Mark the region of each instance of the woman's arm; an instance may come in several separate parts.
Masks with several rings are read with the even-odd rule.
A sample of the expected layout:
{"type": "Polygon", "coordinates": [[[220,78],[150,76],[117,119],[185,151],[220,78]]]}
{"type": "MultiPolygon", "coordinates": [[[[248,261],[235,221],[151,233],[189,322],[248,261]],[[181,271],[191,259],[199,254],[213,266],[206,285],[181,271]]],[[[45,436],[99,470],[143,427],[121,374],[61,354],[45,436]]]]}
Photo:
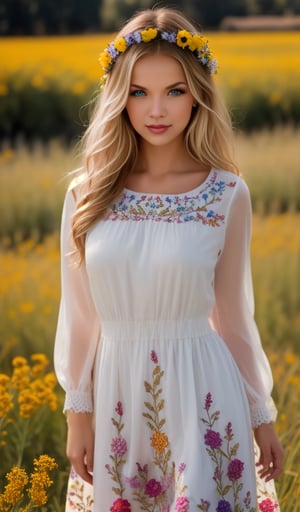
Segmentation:
{"type": "Polygon", "coordinates": [[[212,321],[216,330],[224,340],[231,352],[241,372],[249,402],[252,423],[257,441],[261,450],[261,457],[260,462],[269,466],[265,476],[278,476],[278,467],[282,462],[282,450],[271,423],[276,419],[276,409],[271,396],[273,381],[270,366],[262,346],[257,327],[254,318],[254,305],[250,258],[251,227],[252,215],[250,198],[248,188],[242,180],[238,180],[227,215],[226,232],[223,250],[217,265],[215,275],[215,305],[212,315],[212,321]],[[269,465],[272,461],[275,470],[270,471],[269,465]]]}

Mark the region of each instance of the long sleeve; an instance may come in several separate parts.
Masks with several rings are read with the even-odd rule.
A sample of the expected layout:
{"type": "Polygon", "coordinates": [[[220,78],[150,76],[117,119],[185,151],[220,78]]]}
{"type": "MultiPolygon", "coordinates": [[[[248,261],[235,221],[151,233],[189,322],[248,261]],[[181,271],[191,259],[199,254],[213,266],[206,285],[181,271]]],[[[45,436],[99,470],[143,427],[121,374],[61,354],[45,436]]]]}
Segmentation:
{"type": "Polygon", "coordinates": [[[276,417],[276,409],[271,396],[273,381],[270,366],[262,346],[257,327],[254,318],[254,304],[250,258],[251,227],[252,215],[250,198],[248,188],[242,180],[238,180],[229,208],[224,245],[215,273],[215,305],[211,317],[214,328],[224,340],[231,352],[241,372],[249,402],[252,424],[254,428],[261,424],[273,421],[276,417]]]}
{"type": "Polygon", "coordinates": [[[71,219],[75,209],[75,203],[72,191],[70,189],[66,195],[62,214],[61,237],[61,300],[55,341],[54,362],[56,374],[59,382],[66,393],[64,410],[72,410],[76,412],[92,412],[93,408],[92,394],[93,390],[92,376],[94,362],[100,331],[100,323],[96,313],[89,286],[88,278],[84,262],[79,266],[75,265],[70,254],[73,248],[71,240],[71,219]]]}

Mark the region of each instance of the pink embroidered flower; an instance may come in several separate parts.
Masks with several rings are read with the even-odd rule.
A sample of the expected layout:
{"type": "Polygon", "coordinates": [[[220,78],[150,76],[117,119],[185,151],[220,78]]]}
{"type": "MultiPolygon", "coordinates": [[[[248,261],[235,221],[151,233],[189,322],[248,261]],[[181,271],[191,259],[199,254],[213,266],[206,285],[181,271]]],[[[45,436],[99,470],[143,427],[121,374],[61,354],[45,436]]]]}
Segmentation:
{"type": "Polygon", "coordinates": [[[178,470],[180,474],[183,473],[186,467],[186,464],[184,463],[180,463],[178,470]]]}
{"type": "Polygon", "coordinates": [[[153,363],[158,364],[158,358],[156,353],[153,349],[151,352],[151,358],[152,362],[155,362],[153,363]]]}
{"type": "Polygon", "coordinates": [[[241,476],[244,468],[244,463],[238,459],[234,459],[228,464],[227,475],[229,479],[229,480],[233,481],[237,480],[242,477],[241,476]]]}
{"type": "Polygon", "coordinates": [[[175,509],[177,512],[188,512],[189,510],[189,500],[187,497],[183,496],[179,496],[176,500],[175,509]]]}
{"type": "Polygon", "coordinates": [[[226,435],[226,439],[228,440],[232,440],[233,437],[232,426],[231,422],[229,422],[226,427],[225,429],[226,435]]]}
{"type": "Polygon", "coordinates": [[[212,397],[210,392],[208,393],[207,394],[205,400],[205,407],[204,407],[207,411],[209,410],[211,406],[213,401],[212,402],[212,397]]]}
{"type": "Polygon", "coordinates": [[[119,401],[118,400],[117,405],[115,409],[116,413],[121,416],[123,415],[123,408],[122,403],[123,402],[119,401]]]}
{"type": "Polygon", "coordinates": [[[156,498],[162,491],[162,487],[159,481],[158,481],[154,479],[151,479],[146,483],[145,488],[145,494],[146,494],[150,497],[156,498]]]}
{"type": "Polygon", "coordinates": [[[131,506],[129,502],[128,501],[121,498],[117,498],[113,503],[111,508],[110,509],[111,512],[131,512],[131,506]]]}
{"type": "Polygon", "coordinates": [[[206,445],[213,449],[217,449],[221,447],[222,443],[222,440],[219,432],[217,432],[211,429],[207,429],[205,436],[204,435],[205,443],[206,445]]]}
{"type": "Polygon", "coordinates": [[[122,457],[127,451],[127,444],[125,439],[121,437],[114,437],[111,444],[111,449],[114,454],[118,457],[122,457]]]}
{"type": "Polygon", "coordinates": [[[259,504],[259,511],[264,512],[273,512],[276,510],[277,506],[270,498],[266,498],[260,503],[259,504]]]}
{"type": "Polygon", "coordinates": [[[140,489],[142,487],[142,483],[141,482],[137,476],[133,476],[135,477],[125,477],[124,479],[127,484],[133,489],[140,489]]]}
{"type": "Polygon", "coordinates": [[[210,503],[209,501],[201,499],[201,501],[198,507],[199,508],[205,512],[208,512],[209,511],[210,503]]]}

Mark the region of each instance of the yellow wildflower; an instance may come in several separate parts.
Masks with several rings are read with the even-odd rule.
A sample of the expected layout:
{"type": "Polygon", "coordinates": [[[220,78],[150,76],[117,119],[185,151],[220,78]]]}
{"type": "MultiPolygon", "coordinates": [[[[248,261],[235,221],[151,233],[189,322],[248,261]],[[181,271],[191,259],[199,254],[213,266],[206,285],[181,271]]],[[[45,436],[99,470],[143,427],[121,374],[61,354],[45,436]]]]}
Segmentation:
{"type": "Polygon", "coordinates": [[[108,52],[109,51],[104,51],[100,54],[99,58],[99,62],[102,68],[106,69],[110,66],[112,62],[112,58],[108,52]]]}
{"type": "Polygon", "coordinates": [[[4,499],[4,501],[12,505],[16,505],[23,497],[24,492],[24,488],[28,482],[28,478],[27,474],[25,470],[16,466],[14,466],[6,476],[8,483],[5,487],[5,492],[1,495],[4,499]]]}
{"type": "Polygon", "coordinates": [[[168,446],[169,442],[167,435],[159,431],[155,431],[151,438],[151,445],[158,453],[162,453],[164,449],[168,446]]]}
{"type": "Polygon", "coordinates": [[[127,45],[126,41],[124,37],[120,37],[122,38],[119,38],[115,41],[114,46],[116,49],[117,50],[121,53],[125,52],[127,45]]]}
{"type": "Polygon", "coordinates": [[[32,374],[35,376],[39,374],[44,372],[49,363],[49,361],[45,354],[33,354],[32,356],[31,354],[31,359],[34,364],[32,367],[32,374]]]}
{"type": "Polygon", "coordinates": [[[7,391],[7,389],[1,386],[0,387],[0,419],[2,419],[6,417],[11,409],[13,408],[13,403],[11,394],[7,391]]]}
{"type": "Polygon", "coordinates": [[[27,359],[21,356],[16,356],[12,361],[12,365],[15,367],[21,367],[25,365],[27,365],[27,359]]]}
{"type": "Polygon", "coordinates": [[[185,30],[179,30],[177,34],[176,42],[179,47],[184,48],[189,47],[192,43],[192,37],[191,33],[185,30]]]}
{"type": "Polygon", "coordinates": [[[20,305],[20,311],[25,314],[29,314],[33,312],[35,308],[34,304],[31,302],[22,302],[20,305]]]}
{"type": "Polygon", "coordinates": [[[53,482],[49,477],[48,472],[58,467],[58,466],[55,460],[47,455],[41,455],[38,459],[34,459],[34,470],[30,477],[30,482],[31,486],[28,490],[29,499],[34,503],[34,507],[42,506],[46,504],[48,500],[46,489],[51,486],[53,482]]]}
{"type": "Polygon", "coordinates": [[[158,33],[157,29],[151,28],[149,28],[142,31],[141,32],[142,41],[146,43],[151,41],[156,38],[158,33]]]}

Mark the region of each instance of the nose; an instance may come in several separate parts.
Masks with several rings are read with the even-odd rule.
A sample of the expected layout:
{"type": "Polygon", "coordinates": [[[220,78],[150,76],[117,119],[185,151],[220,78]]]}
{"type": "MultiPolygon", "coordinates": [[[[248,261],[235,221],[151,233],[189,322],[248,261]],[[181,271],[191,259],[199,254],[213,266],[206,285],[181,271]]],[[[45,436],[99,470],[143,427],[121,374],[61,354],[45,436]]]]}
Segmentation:
{"type": "Polygon", "coordinates": [[[165,117],[166,113],[166,109],[164,100],[160,96],[156,96],[151,99],[151,102],[149,112],[151,118],[160,118],[165,117]]]}

